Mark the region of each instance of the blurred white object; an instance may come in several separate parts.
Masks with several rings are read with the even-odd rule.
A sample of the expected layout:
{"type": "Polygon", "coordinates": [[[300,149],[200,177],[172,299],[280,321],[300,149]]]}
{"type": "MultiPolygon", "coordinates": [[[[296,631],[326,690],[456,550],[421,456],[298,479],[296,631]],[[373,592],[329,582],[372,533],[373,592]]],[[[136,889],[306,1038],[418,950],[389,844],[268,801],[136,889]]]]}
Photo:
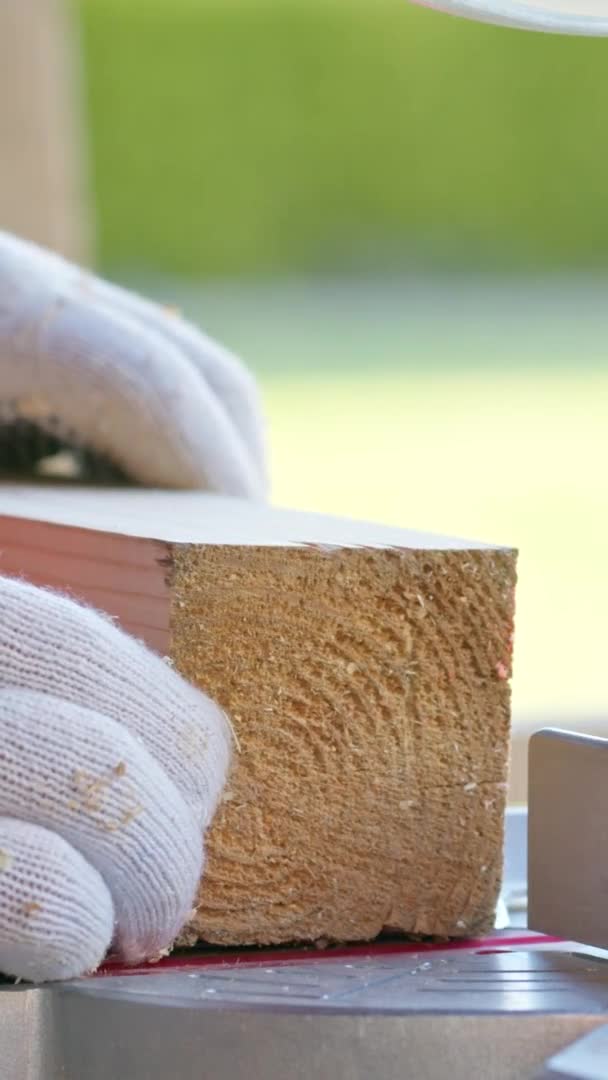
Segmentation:
{"type": "Polygon", "coordinates": [[[506,815],[505,830],[504,871],[501,898],[508,913],[508,921],[500,925],[511,926],[526,926],[527,892],[527,833],[528,815],[526,806],[508,807],[506,815]]]}
{"type": "Polygon", "coordinates": [[[530,0],[521,3],[516,0],[413,0],[421,5],[451,14],[475,20],[493,23],[516,28],[566,34],[596,36],[608,35],[608,0],[530,0]]]}

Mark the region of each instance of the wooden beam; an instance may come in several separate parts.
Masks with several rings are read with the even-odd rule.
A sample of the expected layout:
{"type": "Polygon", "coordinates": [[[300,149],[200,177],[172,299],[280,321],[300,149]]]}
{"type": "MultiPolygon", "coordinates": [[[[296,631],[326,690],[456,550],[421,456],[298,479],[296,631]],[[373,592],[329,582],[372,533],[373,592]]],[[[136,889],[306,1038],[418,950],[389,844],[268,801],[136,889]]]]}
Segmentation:
{"type": "Polygon", "coordinates": [[[513,551],[465,541],[275,509],[225,498],[198,494],[11,487],[0,491],[0,571],[65,589],[116,616],[125,627],[170,658],[185,676],[214,696],[230,715],[239,744],[223,801],[207,838],[208,862],[196,912],[185,938],[229,944],[370,939],[386,928],[424,935],[468,936],[491,927],[500,882],[509,730],[510,674],[516,556],[513,551]]]}

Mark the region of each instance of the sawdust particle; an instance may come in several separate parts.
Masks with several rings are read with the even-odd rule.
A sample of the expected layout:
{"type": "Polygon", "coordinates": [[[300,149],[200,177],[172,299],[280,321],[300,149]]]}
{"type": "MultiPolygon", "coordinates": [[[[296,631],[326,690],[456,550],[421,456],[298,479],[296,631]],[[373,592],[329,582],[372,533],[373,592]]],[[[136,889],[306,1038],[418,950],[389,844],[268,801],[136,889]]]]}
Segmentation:
{"type": "Polygon", "coordinates": [[[104,831],[109,832],[115,832],[122,828],[128,827],[136,817],[137,817],[143,812],[144,808],[141,804],[137,804],[132,807],[124,811],[122,815],[117,820],[104,822],[100,823],[104,831]]]}
{"type": "Polygon", "coordinates": [[[41,905],[35,901],[30,901],[23,904],[23,910],[26,916],[30,916],[43,910],[41,905]]]}
{"type": "Polygon", "coordinates": [[[227,713],[223,710],[221,710],[224,717],[232,735],[237,753],[242,753],[241,745],[239,740],[235,729],[230,718],[227,713]]]}

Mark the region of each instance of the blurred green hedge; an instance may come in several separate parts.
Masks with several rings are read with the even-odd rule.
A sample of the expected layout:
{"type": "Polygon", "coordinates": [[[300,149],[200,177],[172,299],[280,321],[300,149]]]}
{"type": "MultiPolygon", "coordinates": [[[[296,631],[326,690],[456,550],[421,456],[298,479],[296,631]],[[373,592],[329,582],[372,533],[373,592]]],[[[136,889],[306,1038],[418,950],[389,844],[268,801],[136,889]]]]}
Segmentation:
{"type": "Polygon", "coordinates": [[[80,0],[93,179],[99,214],[99,252],[102,265],[214,276],[377,268],[397,265],[513,267],[602,266],[608,265],[608,41],[529,34],[473,24],[411,7],[403,0],[80,0]]]}

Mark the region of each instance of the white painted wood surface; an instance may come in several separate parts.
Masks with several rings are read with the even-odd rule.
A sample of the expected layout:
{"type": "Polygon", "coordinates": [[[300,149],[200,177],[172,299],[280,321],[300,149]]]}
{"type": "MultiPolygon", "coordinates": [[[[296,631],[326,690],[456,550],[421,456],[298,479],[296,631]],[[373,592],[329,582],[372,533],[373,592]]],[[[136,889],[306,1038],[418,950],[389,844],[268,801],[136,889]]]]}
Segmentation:
{"type": "Polygon", "coordinates": [[[236,498],[193,492],[125,488],[107,489],[62,485],[15,485],[0,487],[0,518],[21,518],[168,542],[275,546],[313,544],[341,547],[390,547],[434,550],[477,550],[496,546],[483,543],[331,516],[277,508],[236,498]]]}

